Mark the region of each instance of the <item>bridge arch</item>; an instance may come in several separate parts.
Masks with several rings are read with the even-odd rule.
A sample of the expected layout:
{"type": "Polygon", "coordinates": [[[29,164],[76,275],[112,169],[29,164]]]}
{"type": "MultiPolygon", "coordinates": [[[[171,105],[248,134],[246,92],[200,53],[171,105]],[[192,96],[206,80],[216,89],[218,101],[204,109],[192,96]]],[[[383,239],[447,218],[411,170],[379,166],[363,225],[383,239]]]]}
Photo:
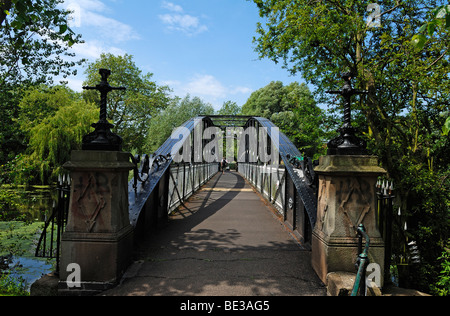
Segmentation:
{"type": "Polygon", "coordinates": [[[303,241],[309,243],[311,232],[315,225],[317,208],[316,185],[312,161],[304,157],[288,138],[269,119],[249,116],[200,116],[191,119],[175,130],[169,138],[154,154],[132,157],[136,166],[133,179],[129,182],[129,216],[137,234],[142,234],[152,225],[166,219],[168,215],[218,172],[221,159],[225,157],[237,163],[237,169],[263,196],[277,208],[287,222],[303,241]]]}

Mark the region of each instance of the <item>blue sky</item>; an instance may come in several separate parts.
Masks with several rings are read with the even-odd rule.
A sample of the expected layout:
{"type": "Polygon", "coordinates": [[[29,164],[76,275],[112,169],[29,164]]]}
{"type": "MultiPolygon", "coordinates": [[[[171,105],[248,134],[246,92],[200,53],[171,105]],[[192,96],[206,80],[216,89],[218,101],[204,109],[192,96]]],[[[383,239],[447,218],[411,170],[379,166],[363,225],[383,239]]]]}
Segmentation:
{"type": "MultiPolygon", "coordinates": [[[[259,60],[252,41],[256,33],[256,23],[261,20],[256,6],[253,1],[241,0],[65,0],[64,6],[75,11],[70,27],[77,33],[82,34],[86,43],[74,46],[73,50],[79,57],[94,61],[104,52],[118,55],[129,54],[134,56],[135,63],[144,73],[151,72],[158,85],[167,85],[173,89],[175,95],[183,97],[188,94],[199,97],[219,109],[225,101],[232,100],[242,107],[252,92],[267,85],[272,81],[280,80],[286,85],[294,81],[303,82],[300,77],[291,77],[288,72],[269,60],[259,60]]],[[[85,73],[81,69],[78,76],[69,78],[69,86],[80,92],[85,73]]]]}

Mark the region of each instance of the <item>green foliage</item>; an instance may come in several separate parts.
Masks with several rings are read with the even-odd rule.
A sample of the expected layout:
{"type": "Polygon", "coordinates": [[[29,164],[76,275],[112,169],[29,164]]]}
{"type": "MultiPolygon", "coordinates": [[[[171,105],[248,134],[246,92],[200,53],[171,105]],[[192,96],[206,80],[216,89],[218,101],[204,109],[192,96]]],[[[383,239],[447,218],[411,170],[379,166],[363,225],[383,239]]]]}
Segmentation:
{"type": "Polygon", "coordinates": [[[448,117],[445,124],[444,123],[443,131],[443,135],[448,136],[450,131],[450,117],[448,117]]]}
{"type": "Polygon", "coordinates": [[[70,151],[81,149],[82,137],[92,131],[91,124],[99,119],[98,109],[91,103],[86,103],[80,95],[63,86],[48,87],[44,85],[39,85],[23,92],[23,98],[19,103],[17,117],[13,122],[19,126],[27,145],[27,150],[11,159],[0,168],[0,178],[3,183],[28,184],[51,184],[61,172],[61,166],[70,159],[70,151]]]}
{"type": "Polygon", "coordinates": [[[15,194],[12,193],[2,189],[1,191],[0,189],[0,222],[8,220],[12,218],[15,218],[18,212],[19,206],[19,204],[16,198],[15,194]]]}
{"type": "Polygon", "coordinates": [[[0,297],[3,296],[28,296],[30,295],[27,289],[27,285],[24,279],[17,280],[13,278],[8,274],[0,274],[0,297]]]}
{"type": "Polygon", "coordinates": [[[25,82],[44,83],[51,82],[53,76],[63,75],[65,77],[74,73],[70,69],[77,64],[81,64],[83,61],[74,62],[65,57],[74,57],[73,53],[68,52],[69,47],[81,42],[80,38],[67,25],[69,11],[59,9],[57,5],[63,2],[59,0],[2,0],[0,4],[0,86],[25,82]]]}
{"type": "Polygon", "coordinates": [[[0,256],[6,256],[12,254],[16,256],[34,256],[35,246],[35,239],[38,238],[38,233],[42,230],[43,226],[42,222],[29,223],[14,221],[8,222],[0,222],[0,256]]]}
{"type": "Polygon", "coordinates": [[[174,130],[190,119],[202,115],[214,115],[214,108],[209,104],[204,103],[200,98],[196,97],[192,98],[188,95],[184,98],[175,98],[170,105],[150,122],[148,133],[148,138],[146,143],[145,152],[150,153],[158,149],[171,135],[174,130]]]}
{"type": "Polygon", "coordinates": [[[0,162],[0,166],[6,164],[19,154],[25,150],[26,146],[25,138],[21,130],[19,125],[15,120],[18,116],[19,109],[17,105],[21,98],[23,93],[19,87],[14,87],[0,86],[0,162]]]}
{"type": "Polygon", "coordinates": [[[441,267],[442,269],[440,273],[438,282],[434,285],[431,287],[436,295],[441,296],[450,296],[450,255],[449,251],[445,251],[440,258],[437,259],[441,262],[441,267]]]}
{"type": "Polygon", "coordinates": [[[231,115],[235,116],[240,115],[241,111],[242,111],[241,107],[238,106],[236,102],[230,101],[225,101],[221,109],[217,112],[217,115],[231,115]]]}
{"type": "Polygon", "coordinates": [[[62,172],[62,165],[70,159],[70,154],[72,150],[80,150],[83,136],[92,131],[91,124],[97,120],[99,115],[98,110],[95,105],[81,101],[74,101],[73,103],[61,108],[52,116],[45,118],[42,122],[31,129],[29,146],[31,153],[30,157],[39,167],[41,184],[46,184],[56,180],[57,176],[62,172]]]}
{"type": "Polygon", "coordinates": [[[242,114],[268,118],[286,134],[300,150],[307,156],[313,158],[317,158],[324,153],[323,142],[330,136],[325,132],[327,119],[325,114],[317,105],[308,87],[304,84],[300,85],[296,82],[284,87],[282,82],[271,82],[269,85],[254,92],[250,97],[242,109],[242,114]]]}
{"type": "MultiPolygon", "coordinates": [[[[149,73],[145,74],[136,66],[131,55],[119,56],[115,56],[111,54],[102,54],[98,60],[90,64],[86,71],[87,79],[84,85],[89,86],[96,86],[100,81],[99,69],[103,68],[110,69],[112,73],[108,80],[111,86],[128,88],[125,92],[113,91],[108,96],[108,120],[115,125],[114,132],[121,136],[124,141],[124,150],[142,152],[147,136],[149,122],[162,110],[166,108],[170,100],[168,93],[171,92],[167,86],[158,86],[155,82],[151,81],[153,74],[149,73]]],[[[98,92],[94,91],[85,91],[84,96],[87,101],[99,103],[100,97],[98,92]]]]}
{"type": "MultiPolygon", "coordinates": [[[[317,87],[317,100],[323,103],[336,103],[325,91],[340,88],[343,83],[340,79],[341,72],[351,70],[356,80],[356,88],[370,90],[365,100],[355,98],[354,107],[355,124],[368,142],[370,151],[379,156],[391,179],[395,181],[400,205],[408,213],[412,237],[417,241],[422,257],[423,270],[416,278],[425,292],[430,289],[425,287],[434,284],[440,268],[436,264],[436,259],[442,251],[442,246],[448,238],[450,184],[448,180],[450,159],[447,116],[441,114],[449,111],[450,103],[449,53],[448,12],[445,6],[445,21],[442,9],[448,2],[435,0],[383,1],[381,8],[381,26],[372,28],[367,22],[369,1],[326,1],[254,0],[260,10],[260,16],[266,20],[265,26],[261,23],[257,27],[258,36],[255,40],[260,57],[283,63],[284,67],[294,74],[299,73],[309,82],[317,87]],[[441,7],[439,11],[430,12],[430,7],[441,7]],[[424,38],[414,36],[420,33],[424,38]]],[[[340,110],[342,102],[339,98],[333,110],[340,110]]]]}
{"type": "Polygon", "coordinates": [[[24,92],[24,94],[18,106],[20,110],[17,120],[20,125],[22,130],[29,134],[31,132],[32,128],[41,123],[44,119],[55,115],[58,110],[76,100],[81,100],[81,97],[65,86],[52,86],[41,85],[32,87],[24,92]]]}
{"type": "Polygon", "coordinates": [[[450,5],[444,5],[436,8],[432,11],[431,15],[431,19],[422,26],[419,30],[419,34],[414,35],[412,39],[412,44],[419,50],[423,50],[428,40],[427,36],[432,37],[436,31],[440,27],[444,27],[448,31],[450,31],[450,5]]]}

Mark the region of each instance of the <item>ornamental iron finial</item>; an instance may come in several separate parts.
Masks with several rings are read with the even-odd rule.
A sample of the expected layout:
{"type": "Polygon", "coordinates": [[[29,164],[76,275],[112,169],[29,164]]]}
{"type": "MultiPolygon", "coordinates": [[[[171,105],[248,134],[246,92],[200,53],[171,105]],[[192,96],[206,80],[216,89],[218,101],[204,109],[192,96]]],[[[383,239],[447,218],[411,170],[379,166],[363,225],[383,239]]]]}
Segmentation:
{"type": "Polygon", "coordinates": [[[361,139],[356,136],[357,129],[352,126],[351,121],[351,98],[355,95],[364,95],[368,94],[368,91],[361,91],[353,89],[351,81],[353,76],[351,72],[344,72],[341,76],[345,83],[341,91],[327,91],[327,93],[341,95],[344,99],[344,122],[342,127],[337,130],[341,135],[332,140],[328,144],[328,155],[360,155],[365,154],[366,148],[366,143],[361,139]]]}
{"type": "Polygon", "coordinates": [[[122,147],[123,141],[121,137],[111,132],[111,130],[114,126],[107,121],[107,97],[108,93],[114,90],[127,90],[123,87],[115,88],[117,87],[111,87],[108,81],[108,77],[111,75],[111,71],[107,69],[100,69],[99,72],[102,78],[100,83],[94,87],[82,87],[86,90],[96,90],[101,93],[100,110],[100,118],[98,123],[91,125],[95,128],[94,132],[83,137],[82,150],[115,151],[122,151],[122,147]]]}

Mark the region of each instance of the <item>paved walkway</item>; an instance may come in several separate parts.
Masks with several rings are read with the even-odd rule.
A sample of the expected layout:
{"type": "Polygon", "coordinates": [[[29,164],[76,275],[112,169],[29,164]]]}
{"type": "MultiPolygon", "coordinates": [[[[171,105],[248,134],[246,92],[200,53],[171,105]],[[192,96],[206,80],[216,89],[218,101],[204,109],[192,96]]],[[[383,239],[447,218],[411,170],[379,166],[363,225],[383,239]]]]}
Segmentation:
{"type": "Polygon", "coordinates": [[[303,249],[292,237],[274,213],[243,179],[240,175],[234,172],[217,175],[188,201],[170,220],[169,224],[157,232],[142,246],[133,265],[128,269],[120,286],[101,295],[158,296],[318,296],[326,295],[326,289],[312,270],[310,262],[310,252],[303,249]]]}

